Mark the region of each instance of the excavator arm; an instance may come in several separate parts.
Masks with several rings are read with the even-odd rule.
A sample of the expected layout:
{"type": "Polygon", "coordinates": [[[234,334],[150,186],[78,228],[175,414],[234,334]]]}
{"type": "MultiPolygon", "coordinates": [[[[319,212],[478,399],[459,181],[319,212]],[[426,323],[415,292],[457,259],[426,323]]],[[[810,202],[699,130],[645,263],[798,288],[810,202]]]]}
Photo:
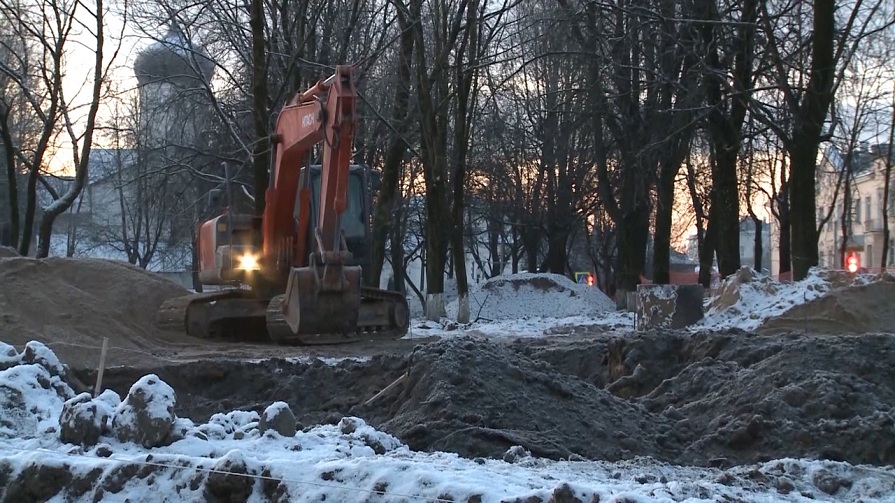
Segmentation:
{"type": "Polygon", "coordinates": [[[274,139],[275,153],[271,179],[263,221],[263,255],[268,264],[276,262],[278,271],[290,266],[284,297],[278,309],[293,333],[354,333],[357,327],[361,298],[361,267],[347,265],[351,258],[341,232],[341,217],[347,208],[350,158],[356,119],[356,95],[353,66],[338,66],[334,75],[301,94],[283,109],[278,119],[274,139]],[[308,211],[312,205],[307,175],[300,184],[301,167],[309,151],[322,142],[321,183],[316,212],[308,211]],[[294,222],[295,204],[301,205],[298,212],[298,222],[294,222]],[[317,222],[309,222],[312,214],[317,214],[317,222]],[[312,224],[314,233],[306,232],[312,224]]]}
{"type": "Polygon", "coordinates": [[[348,179],[351,151],[356,119],[356,91],[354,85],[354,69],[350,66],[338,66],[334,75],[319,82],[283,108],[278,118],[274,138],[274,159],[263,219],[263,255],[268,264],[276,263],[280,266],[305,266],[309,252],[323,253],[340,252],[340,219],[347,207],[348,179]],[[323,157],[318,214],[314,235],[320,238],[319,243],[308,243],[305,238],[309,224],[311,198],[306,176],[303,186],[299,184],[301,168],[309,151],[323,141],[323,157]],[[300,208],[297,227],[293,221],[296,201],[307,208],[300,208]],[[300,197],[296,198],[297,191],[301,191],[300,197]],[[326,92],[325,101],[320,97],[326,92]]]}

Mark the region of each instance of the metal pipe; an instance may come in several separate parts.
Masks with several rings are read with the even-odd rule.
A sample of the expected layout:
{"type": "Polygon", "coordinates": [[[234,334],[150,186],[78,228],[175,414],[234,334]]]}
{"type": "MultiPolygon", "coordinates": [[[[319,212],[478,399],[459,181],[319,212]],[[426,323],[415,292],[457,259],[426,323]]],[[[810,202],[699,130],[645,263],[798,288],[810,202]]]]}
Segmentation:
{"type": "Polygon", "coordinates": [[[317,96],[328,89],[332,84],[337,76],[334,74],[324,80],[319,81],[312,87],[301,94],[298,100],[299,104],[310,102],[317,96]]]}

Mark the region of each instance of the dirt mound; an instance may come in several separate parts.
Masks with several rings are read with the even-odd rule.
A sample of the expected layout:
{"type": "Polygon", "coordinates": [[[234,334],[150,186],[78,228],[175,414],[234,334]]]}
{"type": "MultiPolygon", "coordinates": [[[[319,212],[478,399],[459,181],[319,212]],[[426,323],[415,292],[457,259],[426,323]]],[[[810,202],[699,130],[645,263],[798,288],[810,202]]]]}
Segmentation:
{"type": "Polygon", "coordinates": [[[14,248],[7,246],[0,246],[0,258],[17,257],[19,256],[18,252],[14,248]]]}
{"type": "Polygon", "coordinates": [[[111,347],[150,351],[157,346],[148,337],[154,334],[155,312],[165,299],[188,293],[185,289],[166,279],[124,262],[84,258],[54,258],[40,259],[14,257],[0,259],[0,341],[19,346],[31,340],[41,341],[60,353],[70,365],[96,365],[99,353],[95,348],[101,345],[103,337],[108,337],[111,347]]]}
{"type": "MultiPolygon", "coordinates": [[[[470,313],[473,319],[497,320],[520,319],[533,317],[562,318],[573,316],[598,315],[615,309],[615,304],[601,291],[597,288],[579,284],[562,275],[546,273],[522,273],[510,275],[501,275],[470,287],[470,313]]],[[[455,317],[459,308],[456,300],[446,306],[448,316],[455,317]]]]}
{"type": "Polygon", "coordinates": [[[407,386],[387,400],[389,407],[361,408],[357,411],[371,422],[399,437],[413,449],[451,451],[470,457],[501,457],[511,446],[520,446],[535,455],[557,459],[579,456],[584,458],[614,460],[644,455],[669,459],[675,442],[661,443],[658,438],[661,427],[671,428],[671,422],[568,374],[559,373],[548,363],[531,359],[503,345],[484,343],[470,339],[456,339],[423,346],[414,355],[407,386]]]}
{"type": "Polygon", "coordinates": [[[611,350],[609,361],[621,362],[627,376],[641,375],[633,379],[643,385],[628,389],[641,397],[635,400],[653,412],[676,420],[675,433],[685,445],[676,462],[701,464],[714,458],[718,464],[751,462],[786,457],[806,457],[848,461],[852,463],[889,464],[895,462],[895,438],[892,434],[895,415],[895,337],[889,335],[837,336],[773,336],[705,334],[689,335],[649,334],[626,342],[611,350]]]}
{"type": "Polygon", "coordinates": [[[793,307],[782,314],[768,319],[756,330],[762,333],[776,333],[791,332],[855,334],[873,332],[895,332],[895,305],[892,301],[895,297],[895,278],[889,274],[871,279],[866,284],[850,285],[834,289],[816,299],[793,307]]]}

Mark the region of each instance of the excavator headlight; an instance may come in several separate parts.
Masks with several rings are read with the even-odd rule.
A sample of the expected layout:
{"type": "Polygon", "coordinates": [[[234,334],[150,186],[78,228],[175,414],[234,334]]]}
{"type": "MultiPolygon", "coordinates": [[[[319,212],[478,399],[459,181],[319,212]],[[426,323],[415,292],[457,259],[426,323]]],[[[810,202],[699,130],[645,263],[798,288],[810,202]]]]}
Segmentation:
{"type": "Polygon", "coordinates": [[[242,270],[251,271],[260,269],[257,257],[250,253],[246,253],[239,257],[239,264],[238,268],[242,270]]]}

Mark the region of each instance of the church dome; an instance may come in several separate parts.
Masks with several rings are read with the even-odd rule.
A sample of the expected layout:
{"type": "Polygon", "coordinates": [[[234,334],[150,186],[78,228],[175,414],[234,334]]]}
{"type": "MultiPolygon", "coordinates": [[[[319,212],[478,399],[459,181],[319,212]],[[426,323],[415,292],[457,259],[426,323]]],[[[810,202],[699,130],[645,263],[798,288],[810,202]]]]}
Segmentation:
{"type": "Polygon", "coordinates": [[[140,85],[158,81],[188,84],[192,80],[200,77],[207,82],[212,76],[214,72],[214,64],[204,49],[193,44],[178,27],[172,26],[164,38],[150,45],[139,53],[134,64],[134,70],[140,85]]]}

